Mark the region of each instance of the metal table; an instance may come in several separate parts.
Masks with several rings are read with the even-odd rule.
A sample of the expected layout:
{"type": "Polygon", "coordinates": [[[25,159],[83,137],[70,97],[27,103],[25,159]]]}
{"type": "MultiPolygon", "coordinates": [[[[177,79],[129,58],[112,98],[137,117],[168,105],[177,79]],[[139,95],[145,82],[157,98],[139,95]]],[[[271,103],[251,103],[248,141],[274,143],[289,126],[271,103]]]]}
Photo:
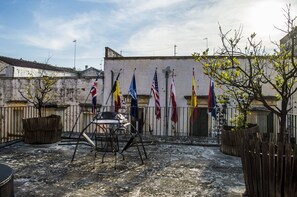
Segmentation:
{"type": "Polygon", "coordinates": [[[129,139],[121,151],[119,146],[118,139],[118,132],[124,129],[127,130],[127,127],[131,124],[125,119],[120,116],[121,118],[114,118],[112,119],[102,118],[102,116],[96,116],[81,132],[78,138],[71,162],[73,162],[77,149],[79,142],[82,136],[92,147],[95,152],[95,156],[94,161],[95,163],[96,153],[99,151],[104,152],[102,158],[102,162],[104,162],[104,157],[107,152],[113,152],[115,155],[115,167],[116,165],[116,153],[118,152],[124,157],[123,152],[133,145],[136,145],[142,163],[143,165],[143,160],[141,152],[139,148],[139,144],[141,145],[146,158],[147,156],[143,143],[142,138],[138,131],[134,129],[134,132],[129,131],[130,138],[129,139]],[[97,134],[95,129],[95,142],[91,139],[89,137],[85,132],[86,130],[91,124],[95,124],[104,131],[102,136],[97,134]],[[100,140],[106,143],[98,149],[98,141],[100,140]]]}

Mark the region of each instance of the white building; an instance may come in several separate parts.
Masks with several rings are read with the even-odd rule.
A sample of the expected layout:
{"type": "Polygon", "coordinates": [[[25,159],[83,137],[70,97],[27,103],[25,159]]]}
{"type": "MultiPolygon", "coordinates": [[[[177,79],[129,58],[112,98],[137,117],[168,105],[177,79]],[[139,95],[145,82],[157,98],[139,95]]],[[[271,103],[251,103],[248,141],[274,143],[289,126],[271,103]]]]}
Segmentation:
{"type": "Polygon", "coordinates": [[[101,106],[103,95],[103,72],[92,67],[86,69],[82,71],[77,71],[71,68],[59,67],[46,64],[7,57],[0,56],[0,106],[23,106],[28,104],[18,91],[26,92],[27,84],[29,78],[37,78],[43,76],[51,76],[56,78],[57,82],[54,87],[55,91],[55,96],[52,104],[59,105],[91,105],[91,100],[90,93],[90,89],[98,75],[99,77],[97,84],[97,102],[99,106],[101,106]],[[86,98],[90,98],[87,101],[86,98]]]}
{"type": "Polygon", "coordinates": [[[68,77],[73,76],[71,77],[77,76],[77,71],[73,70],[75,69],[59,67],[33,61],[28,61],[21,59],[17,59],[6,57],[0,56],[0,76],[3,77],[10,77],[14,78],[21,77],[39,77],[42,75],[52,76],[59,77],[68,77]]]}
{"type": "MultiPolygon", "coordinates": [[[[104,97],[103,99],[104,105],[107,100],[116,77],[120,72],[119,81],[121,93],[124,98],[127,98],[129,88],[133,73],[135,72],[138,98],[138,102],[140,109],[140,117],[144,117],[144,124],[153,124],[148,122],[148,119],[154,119],[154,114],[146,116],[145,107],[154,107],[154,99],[150,92],[155,70],[157,68],[160,99],[161,108],[163,106],[163,120],[166,119],[164,111],[166,104],[166,90],[167,92],[167,104],[170,108],[169,99],[169,90],[172,77],[174,77],[176,91],[176,95],[179,117],[186,117],[188,113],[188,107],[190,107],[190,101],[192,90],[192,82],[193,68],[197,87],[196,87],[198,99],[199,117],[199,135],[205,136],[209,135],[212,128],[212,123],[211,118],[207,112],[207,106],[209,86],[210,81],[209,77],[203,74],[203,65],[199,62],[195,62],[193,56],[168,56],[124,57],[106,46],[106,48],[104,67],[104,97]],[[166,83],[165,70],[171,71],[168,78],[166,83]],[[173,71],[174,71],[174,75],[172,76],[173,71]]],[[[267,124],[267,120],[263,122],[263,117],[257,116],[251,116],[251,121],[260,124],[261,129],[267,128],[268,124],[273,124],[271,119],[267,124]]],[[[186,132],[188,129],[188,118],[179,120],[177,127],[182,132],[186,132]]],[[[164,129],[165,125],[164,121],[160,123],[156,120],[154,120],[153,130],[160,130],[164,129]]],[[[265,94],[271,98],[271,104],[275,104],[275,100],[273,100],[275,95],[273,91],[266,89],[265,94]]],[[[109,99],[107,105],[113,105],[113,100],[109,99]]],[[[222,93],[220,89],[215,89],[217,95],[222,93]]],[[[169,122],[169,130],[172,130],[171,125],[169,122]]],[[[239,61],[246,61],[242,57],[239,61]]],[[[259,103],[255,103],[255,106],[259,106],[259,103]]],[[[129,106],[129,98],[127,102],[129,106]]]]}

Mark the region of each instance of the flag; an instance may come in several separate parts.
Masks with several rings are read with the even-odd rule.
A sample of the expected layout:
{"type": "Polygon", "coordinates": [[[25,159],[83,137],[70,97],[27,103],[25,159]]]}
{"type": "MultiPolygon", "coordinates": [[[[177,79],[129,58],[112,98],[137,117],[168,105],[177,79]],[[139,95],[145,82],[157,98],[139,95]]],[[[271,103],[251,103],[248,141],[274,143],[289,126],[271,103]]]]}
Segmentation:
{"type": "Polygon", "coordinates": [[[193,117],[195,108],[198,108],[198,101],[196,93],[196,83],[194,75],[194,71],[193,73],[192,80],[192,92],[191,99],[190,108],[191,106],[190,113],[190,117],[193,117]]]}
{"type": "Polygon", "coordinates": [[[214,82],[211,78],[210,80],[209,90],[208,99],[208,112],[212,114],[210,115],[216,119],[216,98],[214,90],[214,82]]]}
{"type": "Polygon", "coordinates": [[[195,136],[199,135],[199,130],[198,113],[198,102],[196,90],[196,83],[194,75],[194,71],[193,69],[192,84],[192,92],[190,104],[190,135],[195,135],[195,136]]]}
{"type": "Polygon", "coordinates": [[[118,78],[115,82],[115,89],[113,93],[114,95],[114,100],[115,112],[119,112],[117,111],[121,108],[120,93],[120,88],[118,78]]]}
{"type": "Polygon", "coordinates": [[[172,109],[171,120],[176,123],[177,123],[178,119],[177,109],[176,98],[175,85],[174,80],[173,78],[170,86],[170,94],[172,109]]]}
{"type": "Polygon", "coordinates": [[[156,118],[159,119],[161,118],[161,110],[160,103],[159,92],[158,83],[157,74],[157,70],[155,70],[155,72],[153,80],[151,89],[153,93],[155,100],[155,109],[156,107],[155,112],[156,118]]]}
{"type": "Polygon", "coordinates": [[[95,81],[94,82],[94,83],[91,88],[90,92],[92,96],[92,111],[94,115],[96,112],[97,96],[97,86],[98,76],[97,76],[95,81]]]}
{"type": "Polygon", "coordinates": [[[138,121],[138,109],[137,92],[136,87],[135,72],[133,75],[129,89],[129,93],[131,97],[131,107],[130,114],[133,118],[134,116],[135,121],[138,121]]]}

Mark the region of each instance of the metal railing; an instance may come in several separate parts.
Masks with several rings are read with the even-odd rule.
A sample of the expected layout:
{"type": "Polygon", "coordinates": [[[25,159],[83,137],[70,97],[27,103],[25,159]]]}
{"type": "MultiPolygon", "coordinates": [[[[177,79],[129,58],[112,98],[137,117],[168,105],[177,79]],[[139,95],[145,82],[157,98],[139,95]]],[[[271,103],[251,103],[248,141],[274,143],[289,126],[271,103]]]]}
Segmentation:
{"type": "MultiPolygon", "coordinates": [[[[167,114],[165,108],[161,108],[161,118],[157,121],[155,114],[155,107],[139,107],[139,113],[138,130],[145,136],[156,136],[177,138],[182,137],[214,137],[214,135],[218,130],[218,121],[214,121],[207,113],[206,108],[198,108],[199,123],[199,127],[197,131],[193,131],[195,130],[190,121],[190,116],[191,107],[177,107],[178,117],[178,121],[175,123],[171,121],[171,109],[169,106],[167,114]]],[[[7,142],[19,139],[22,139],[24,133],[22,123],[22,119],[26,118],[37,117],[38,113],[34,107],[28,106],[23,107],[0,107],[0,143],[7,142]]],[[[47,116],[53,114],[61,116],[63,125],[63,133],[78,133],[91,122],[96,114],[93,114],[91,107],[77,106],[67,106],[63,108],[45,108],[41,111],[43,116],[47,116]]],[[[290,135],[295,137],[297,133],[297,115],[289,115],[290,117],[288,123],[290,135]]],[[[234,117],[235,111],[234,109],[228,109],[224,116],[228,123],[230,124],[229,120],[234,117]]],[[[135,124],[129,113],[131,109],[128,107],[125,109],[120,110],[132,124],[135,124]]],[[[98,112],[107,111],[112,111],[111,106],[104,106],[97,110],[98,112]]],[[[92,125],[85,131],[89,133],[93,132],[97,125],[92,125]]],[[[275,133],[278,123],[277,118],[274,116],[274,123],[273,132],[275,133]]]]}

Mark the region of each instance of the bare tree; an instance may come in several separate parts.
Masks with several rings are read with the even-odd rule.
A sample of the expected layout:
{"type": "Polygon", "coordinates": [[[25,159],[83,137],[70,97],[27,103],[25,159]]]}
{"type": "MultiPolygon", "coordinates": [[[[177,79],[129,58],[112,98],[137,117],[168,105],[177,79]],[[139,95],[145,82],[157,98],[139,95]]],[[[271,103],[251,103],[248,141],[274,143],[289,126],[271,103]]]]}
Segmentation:
{"type": "MultiPolygon", "coordinates": [[[[42,108],[50,101],[51,101],[55,94],[54,89],[54,87],[57,81],[55,77],[49,76],[48,77],[43,69],[40,75],[41,76],[35,77],[31,74],[32,76],[27,78],[27,86],[26,91],[25,93],[20,90],[19,91],[19,92],[24,99],[30,103],[34,105],[34,106],[38,111],[39,118],[40,117],[42,117],[42,108]]],[[[46,60],[46,64],[48,64],[50,57],[46,60]]]]}

